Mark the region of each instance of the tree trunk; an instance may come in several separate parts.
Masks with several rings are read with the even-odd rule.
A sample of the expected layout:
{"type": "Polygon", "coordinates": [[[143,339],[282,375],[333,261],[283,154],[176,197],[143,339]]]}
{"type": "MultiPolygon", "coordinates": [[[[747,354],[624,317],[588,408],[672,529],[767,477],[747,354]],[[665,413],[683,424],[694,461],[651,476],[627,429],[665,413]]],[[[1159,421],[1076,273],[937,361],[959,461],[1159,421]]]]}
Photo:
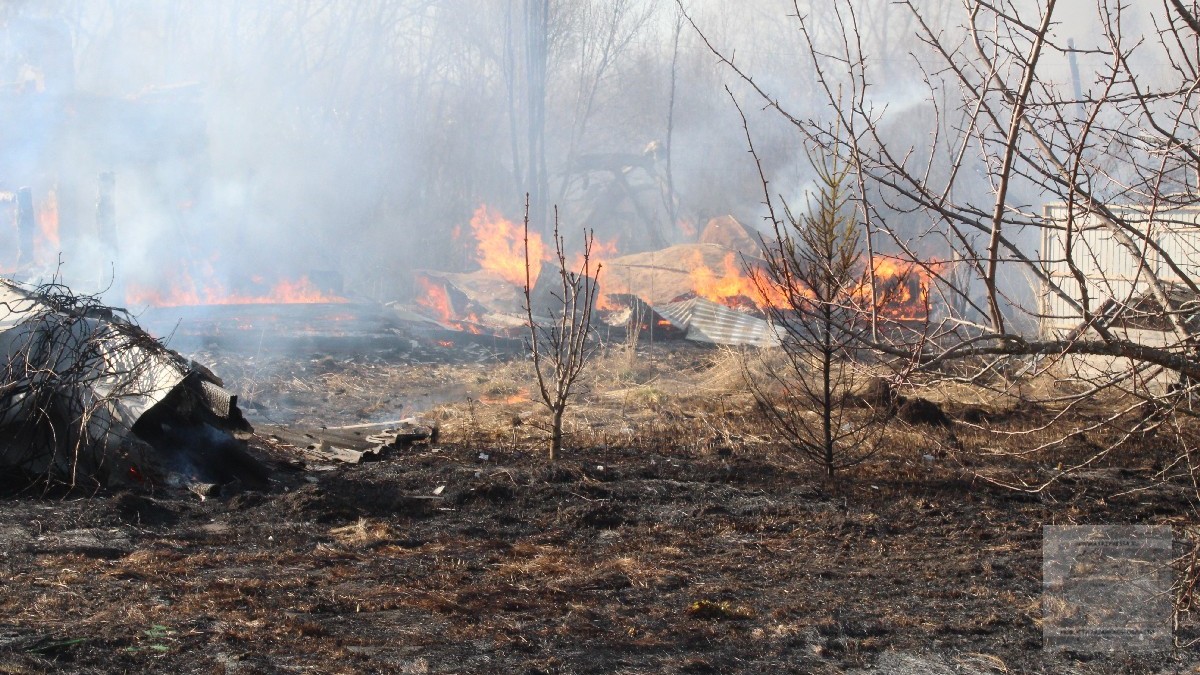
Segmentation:
{"type": "Polygon", "coordinates": [[[547,49],[549,0],[526,0],[526,71],[527,103],[527,188],[529,195],[531,218],[536,231],[545,234],[549,232],[546,203],[548,188],[545,153],[545,103],[548,53],[547,49]]]}
{"type": "Polygon", "coordinates": [[[562,425],[563,409],[554,410],[553,418],[549,457],[549,461],[555,461],[558,457],[561,451],[563,438],[562,425]]]}
{"type": "Polygon", "coordinates": [[[823,331],[822,358],[822,428],[826,471],[829,476],[834,476],[834,452],[833,426],[834,406],[838,404],[833,398],[832,383],[832,362],[836,357],[832,344],[833,319],[831,306],[827,301],[822,308],[823,331]]]}
{"type": "Polygon", "coordinates": [[[669,215],[668,231],[674,233],[678,227],[679,205],[675,190],[672,159],[675,104],[676,100],[677,71],[680,37],[683,26],[683,17],[682,12],[678,12],[676,18],[671,65],[667,121],[666,126],[666,138],[664,150],[665,158],[665,169],[667,188],[667,207],[669,215]]]}

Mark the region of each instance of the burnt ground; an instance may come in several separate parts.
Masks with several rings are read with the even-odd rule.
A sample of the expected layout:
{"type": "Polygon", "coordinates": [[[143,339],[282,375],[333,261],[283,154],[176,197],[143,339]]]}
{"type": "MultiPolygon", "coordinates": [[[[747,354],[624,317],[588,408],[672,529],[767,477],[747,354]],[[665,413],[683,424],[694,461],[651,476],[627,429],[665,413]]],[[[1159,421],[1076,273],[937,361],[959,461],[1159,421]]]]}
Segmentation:
{"type": "MultiPolygon", "coordinates": [[[[395,451],[381,462],[319,470],[279,469],[273,489],[200,500],[195,495],[135,492],[52,494],[11,484],[0,501],[0,672],[678,673],[773,672],[1049,673],[1174,672],[1197,663],[1193,650],[1145,655],[1095,655],[1041,650],[1041,540],[1043,524],[1194,523],[1193,491],[1181,482],[1150,479],[1163,460],[1152,439],[1037,496],[994,487],[973,477],[972,463],[1001,461],[972,455],[951,461],[937,436],[905,432],[880,458],[832,483],[755,439],[753,426],[730,397],[685,398],[667,379],[630,372],[611,377],[634,392],[612,398],[593,393],[573,450],[553,465],[544,460],[529,407],[482,403],[512,386],[486,376],[504,367],[484,364],[336,362],[304,357],[254,384],[262,401],[298,400],[293,417],[305,420],[325,409],[336,424],[389,413],[383,394],[411,399],[417,389],[458,383],[460,399],[426,411],[446,425],[441,444],[395,451]],[[325,401],[321,392],[344,381],[362,387],[325,401]],[[599,429],[598,418],[611,418],[615,431],[599,429]],[[490,429],[489,418],[511,421],[490,429]]],[[[714,352],[658,353],[653,369],[713,381],[714,352]]],[[[282,452],[260,441],[258,450],[278,458],[282,452]]],[[[238,371],[233,359],[222,355],[225,371],[238,371]]]]}

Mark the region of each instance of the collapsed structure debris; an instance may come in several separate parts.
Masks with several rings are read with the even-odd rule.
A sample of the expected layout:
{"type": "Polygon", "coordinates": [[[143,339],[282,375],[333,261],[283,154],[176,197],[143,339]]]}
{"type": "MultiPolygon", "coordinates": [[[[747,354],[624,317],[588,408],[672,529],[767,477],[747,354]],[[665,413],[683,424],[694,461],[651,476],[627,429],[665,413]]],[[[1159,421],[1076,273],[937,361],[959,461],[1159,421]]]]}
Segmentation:
{"type": "Polygon", "coordinates": [[[414,418],[393,423],[352,425],[347,427],[295,430],[280,426],[269,426],[260,430],[260,435],[282,444],[290,446],[309,462],[319,465],[331,462],[354,464],[380,460],[388,451],[421,442],[436,443],[439,433],[438,427],[425,424],[414,418]]]}
{"type": "Polygon", "coordinates": [[[267,483],[267,468],[246,451],[246,441],[252,430],[237,407],[237,400],[211,371],[166,348],[138,326],[121,310],[103,305],[94,297],[76,295],[62,285],[52,284],[31,288],[0,278],[0,357],[4,361],[0,386],[0,468],[70,484],[127,485],[132,483],[185,488],[196,484],[223,485],[238,481],[255,487],[267,483]]]}
{"type": "MultiPolygon", "coordinates": [[[[595,315],[608,327],[599,334],[612,339],[623,339],[626,331],[636,331],[655,340],[683,339],[714,344],[768,346],[778,345],[778,338],[761,309],[760,291],[752,274],[764,274],[766,262],[743,251],[754,246],[752,239],[737,222],[727,215],[705,231],[729,236],[740,249],[717,243],[680,244],[656,251],[628,255],[601,262],[600,286],[602,296],[595,315]]],[[[416,309],[446,329],[511,338],[523,336],[527,330],[521,318],[524,300],[519,288],[488,269],[463,274],[422,270],[416,273],[416,309]]],[[[544,275],[539,274],[532,294],[536,317],[555,304],[544,275]]]]}
{"type": "MultiPolygon", "coordinates": [[[[600,269],[595,317],[599,320],[596,333],[603,339],[622,341],[633,332],[651,340],[685,340],[722,345],[768,347],[780,345],[781,335],[769,317],[781,310],[790,311],[791,299],[772,277],[762,234],[727,215],[711,219],[695,241],[618,256],[617,240],[598,243],[592,259],[600,269]]],[[[412,315],[419,315],[448,332],[493,336],[498,339],[523,339],[527,332],[523,290],[526,262],[516,224],[481,208],[471,222],[478,241],[478,270],[467,272],[415,270],[412,315]]],[[[882,254],[862,259],[862,267],[872,269],[871,284],[861,299],[868,305],[873,294],[879,314],[893,321],[920,323],[929,318],[928,289],[932,281],[929,271],[882,254]]],[[[537,247],[531,244],[529,274],[534,321],[550,316],[561,303],[554,295],[555,284],[542,272],[555,266],[539,239],[537,247]]]]}
{"type": "Polygon", "coordinates": [[[762,347],[778,346],[780,342],[779,334],[766,320],[735,310],[701,297],[693,297],[686,300],[666,304],[657,308],[657,312],[676,328],[685,333],[685,339],[706,343],[738,346],[743,345],[762,347]]]}

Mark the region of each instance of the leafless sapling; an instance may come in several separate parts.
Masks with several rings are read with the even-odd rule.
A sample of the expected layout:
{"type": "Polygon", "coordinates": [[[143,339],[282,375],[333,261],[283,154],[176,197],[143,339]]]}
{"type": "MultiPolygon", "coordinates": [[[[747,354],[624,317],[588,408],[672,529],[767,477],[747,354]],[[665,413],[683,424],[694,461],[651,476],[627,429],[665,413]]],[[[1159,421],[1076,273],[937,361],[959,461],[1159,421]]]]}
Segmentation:
{"type": "Polygon", "coordinates": [[[538,398],[551,415],[549,460],[554,461],[560,455],[563,442],[563,416],[573,397],[578,394],[579,380],[595,351],[595,343],[590,340],[593,328],[591,321],[598,290],[597,281],[601,266],[598,262],[593,270],[591,257],[594,237],[590,230],[584,233],[583,249],[578,271],[574,271],[566,257],[564,239],[560,233],[557,207],[554,213],[553,235],[555,246],[555,258],[547,265],[542,267],[539,277],[548,274],[555,276],[554,281],[543,280],[541,287],[553,289],[535,296],[533,265],[541,266],[543,261],[530,259],[529,236],[529,203],[527,198],[524,222],[524,239],[526,282],[523,288],[530,350],[536,376],[538,398]]]}

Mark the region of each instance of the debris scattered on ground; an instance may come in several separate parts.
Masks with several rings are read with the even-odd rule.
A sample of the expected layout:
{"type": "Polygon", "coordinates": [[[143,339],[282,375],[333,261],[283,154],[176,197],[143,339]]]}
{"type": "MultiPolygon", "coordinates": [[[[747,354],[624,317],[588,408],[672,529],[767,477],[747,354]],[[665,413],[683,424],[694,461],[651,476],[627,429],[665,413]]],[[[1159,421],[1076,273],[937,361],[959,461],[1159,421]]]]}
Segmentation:
{"type": "Polygon", "coordinates": [[[363,424],[337,428],[295,429],[272,425],[260,426],[258,433],[262,437],[291,448],[310,461],[354,464],[382,459],[385,453],[418,443],[434,441],[438,434],[438,426],[421,424],[417,419],[399,421],[394,425],[363,424]]]}

